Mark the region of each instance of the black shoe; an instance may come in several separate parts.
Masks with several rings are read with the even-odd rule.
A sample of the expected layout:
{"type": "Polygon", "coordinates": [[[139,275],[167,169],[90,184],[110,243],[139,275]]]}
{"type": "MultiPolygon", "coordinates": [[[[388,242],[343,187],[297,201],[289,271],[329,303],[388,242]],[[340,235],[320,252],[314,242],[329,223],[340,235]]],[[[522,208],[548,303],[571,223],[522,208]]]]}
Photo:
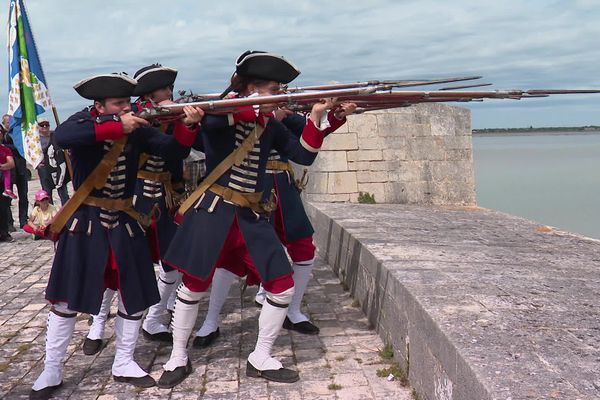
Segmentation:
{"type": "Polygon", "coordinates": [[[172,371],[164,371],[160,378],[159,377],[158,386],[160,388],[172,388],[183,381],[186,377],[190,375],[192,371],[192,366],[189,358],[186,366],[178,367],[172,371]]]}
{"type": "Polygon", "coordinates": [[[12,236],[11,235],[7,233],[8,234],[2,235],[0,237],[0,242],[12,242],[14,240],[12,236]]]}
{"type": "Polygon", "coordinates": [[[248,361],[247,363],[246,376],[251,377],[261,377],[271,381],[286,383],[291,383],[295,382],[299,380],[299,375],[297,371],[292,370],[285,368],[281,368],[277,370],[267,370],[261,371],[257,369],[248,361]]]}
{"type": "Polygon", "coordinates": [[[314,335],[319,335],[320,329],[309,321],[304,321],[297,323],[293,323],[286,317],[283,324],[283,328],[296,331],[303,334],[314,335]]]}
{"type": "Polygon", "coordinates": [[[218,327],[217,330],[213,332],[206,336],[197,336],[194,338],[193,345],[194,348],[204,348],[209,347],[220,335],[220,331],[218,327]]]}
{"type": "Polygon", "coordinates": [[[142,332],[145,339],[151,341],[159,342],[172,343],[173,341],[172,333],[168,332],[161,332],[154,334],[152,334],[148,332],[142,328],[142,332]]]}
{"type": "Polygon", "coordinates": [[[46,400],[52,397],[53,392],[62,386],[63,382],[61,381],[58,385],[46,387],[42,389],[37,391],[32,389],[30,392],[29,399],[32,400],[46,400]]]}
{"type": "Polygon", "coordinates": [[[118,382],[128,383],[136,387],[147,388],[156,386],[156,380],[149,375],[146,375],[142,377],[125,377],[117,376],[113,375],[113,379],[118,382]]]}
{"type": "Polygon", "coordinates": [[[103,347],[103,343],[102,339],[90,339],[86,337],[83,344],[82,348],[85,355],[93,355],[99,353],[103,347]]]}

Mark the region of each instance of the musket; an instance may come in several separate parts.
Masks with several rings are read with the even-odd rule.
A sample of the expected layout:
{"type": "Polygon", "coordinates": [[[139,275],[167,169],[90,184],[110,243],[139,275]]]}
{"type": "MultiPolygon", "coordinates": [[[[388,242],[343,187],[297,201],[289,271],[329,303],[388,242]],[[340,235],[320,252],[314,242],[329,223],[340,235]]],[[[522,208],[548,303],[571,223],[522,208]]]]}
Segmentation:
{"type": "Polygon", "coordinates": [[[443,87],[437,90],[444,90],[442,91],[449,90],[456,90],[470,88],[482,87],[494,85],[491,83],[482,83],[478,84],[466,85],[455,86],[451,86],[443,87]]]}
{"type": "Polygon", "coordinates": [[[143,108],[138,116],[147,119],[151,119],[167,115],[180,114],[184,106],[195,106],[207,111],[219,111],[223,112],[233,110],[238,107],[253,105],[272,104],[289,108],[312,105],[320,101],[324,98],[337,98],[339,102],[354,102],[360,107],[372,105],[377,105],[382,108],[389,108],[427,102],[473,101],[479,99],[521,99],[543,97],[556,94],[585,94],[600,93],[599,89],[547,89],[513,90],[473,91],[400,91],[392,92],[390,87],[385,85],[358,88],[284,94],[203,101],[143,108]]]}
{"type": "MultiPolygon", "coordinates": [[[[455,77],[439,79],[421,80],[372,80],[361,82],[341,83],[318,85],[298,87],[290,87],[286,85],[282,85],[282,91],[286,93],[298,93],[310,91],[336,90],[376,86],[387,86],[391,88],[397,88],[432,85],[481,79],[483,76],[467,76],[463,77],[455,77]]],[[[214,100],[220,99],[220,93],[195,94],[191,91],[188,95],[184,89],[183,91],[179,91],[180,98],[175,102],[186,102],[214,100]]],[[[468,87],[487,86],[492,84],[481,84],[483,85],[464,86],[468,87]]]]}
{"type": "Polygon", "coordinates": [[[214,100],[209,100],[185,103],[170,104],[152,107],[145,107],[136,115],[145,119],[151,119],[166,115],[178,114],[182,112],[184,106],[189,106],[198,107],[206,111],[217,111],[228,110],[243,106],[269,104],[293,104],[297,102],[317,102],[324,98],[334,98],[348,96],[359,96],[372,94],[378,92],[392,90],[389,86],[383,85],[364,88],[341,89],[339,90],[317,91],[308,93],[299,93],[281,94],[266,96],[260,96],[214,100]]]}
{"type": "Polygon", "coordinates": [[[384,85],[396,88],[407,87],[431,85],[464,81],[481,79],[483,76],[467,76],[463,77],[456,77],[427,80],[371,80],[362,82],[340,83],[329,84],[298,87],[293,87],[285,86],[284,90],[291,93],[294,93],[310,91],[331,90],[384,85]]]}

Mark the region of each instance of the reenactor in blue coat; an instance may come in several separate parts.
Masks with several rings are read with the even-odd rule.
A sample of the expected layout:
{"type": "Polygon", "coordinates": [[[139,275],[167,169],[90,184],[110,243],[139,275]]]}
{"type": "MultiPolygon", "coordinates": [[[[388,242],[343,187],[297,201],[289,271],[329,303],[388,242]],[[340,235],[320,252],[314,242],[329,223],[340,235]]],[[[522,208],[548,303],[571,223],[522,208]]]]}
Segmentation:
{"type": "Polygon", "coordinates": [[[123,74],[106,74],[84,79],[73,87],[83,97],[94,101],[94,105],[73,115],[55,130],[58,146],[70,150],[73,168],[73,184],[76,191],[57,216],[49,230],[59,230],[58,244],[45,297],[52,305],[48,318],[44,369],[33,385],[29,398],[46,400],[63,382],[63,360],[75,326],[77,312],[98,314],[105,288],[119,290],[120,297],[115,325],[116,339],[116,351],[112,369],[113,379],[142,387],[155,386],[155,380],[135,362],[133,357],[143,311],[160,300],[149,247],[144,228],[149,218],[134,210],[132,202],[140,154],[144,152],[168,158],[182,159],[186,157],[197,133],[197,125],[203,114],[201,110],[189,107],[184,110],[186,117],[175,129],[172,136],[162,134],[131,112],[130,98],[138,82],[123,74]]]}
{"type": "MultiPolygon", "coordinates": [[[[192,370],[187,351],[187,343],[196,321],[200,301],[210,285],[216,266],[237,266],[239,258],[248,257],[252,260],[247,269],[233,271],[239,275],[247,275],[249,282],[262,283],[267,293],[259,320],[259,332],[255,349],[248,357],[246,375],[281,382],[293,382],[299,379],[297,372],[283,367],[281,363],[270,355],[272,346],[280,331],[294,292],[293,273],[291,266],[261,203],[267,161],[272,148],[299,164],[309,165],[313,162],[323,142],[324,134],[319,128],[319,124],[330,102],[315,104],[299,139],[271,115],[276,105],[265,105],[258,107],[243,107],[226,116],[205,115],[199,137],[206,156],[207,176],[197,190],[182,205],[179,212],[181,222],[174,239],[163,261],[184,273],[183,282],[178,289],[174,315],[172,320],[173,350],[158,383],[159,387],[173,387],[187,377],[192,370]]],[[[247,52],[238,58],[231,86],[240,96],[279,94],[281,83],[288,83],[300,73],[296,68],[282,57],[264,52],[247,52]]]]}
{"type": "MultiPolygon", "coordinates": [[[[183,163],[181,159],[166,159],[156,154],[142,154],[133,200],[134,208],[140,213],[153,215],[153,220],[146,233],[149,241],[154,263],[158,264],[164,255],[176,231],[176,225],[173,219],[174,209],[183,189],[183,163]]],[[[177,70],[156,63],[142,68],[134,74],[134,79],[138,82],[133,95],[140,97],[132,106],[133,112],[145,107],[172,101],[172,88],[177,75],[177,70]]],[[[142,326],[142,331],[146,339],[171,343],[173,337],[160,318],[166,310],[166,303],[176,287],[175,285],[180,273],[165,265],[161,265],[158,282],[160,302],[150,307],[142,326]]],[[[83,345],[83,354],[92,355],[97,353],[102,349],[105,326],[115,291],[108,288],[104,294],[100,312],[92,317],[92,324],[83,345]]],[[[175,124],[155,122],[154,127],[171,135],[175,124]]]]}
{"type": "MultiPolygon", "coordinates": [[[[285,247],[292,261],[294,285],[295,291],[288,308],[287,314],[282,327],[306,334],[318,334],[319,330],[301,310],[301,303],[309,281],[314,263],[316,248],[313,243],[314,230],[304,209],[300,195],[303,188],[302,178],[296,179],[291,165],[284,155],[279,154],[276,150],[272,150],[267,165],[265,187],[263,193],[267,194],[274,190],[277,208],[271,213],[271,221],[274,225],[278,238],[285,247]]],[[[227,297],[231,286],[238,276],[224,268],[218,268],[215,272],[210,294],[210,300],[207,315],[193,342],[193,347],[202,348],[210,346],[220,334],[219,325],[220,313],[227,297]]],[[[321,125],[325,134],[331,133],[345,123],[347,115],[352,114],[357,106],[353,103],[342,103],[336,111],[327,114],[327,121],[322,121],[321,125]]],[[[283,109],[275,111],[276,118],[281,120],[286,127],[300,137],[305,121],[305,117],[283,109]]],[[[261,286],[255,300],[260,307],[264,302],[266,293],[261,286]]],[[[237,262],[247,262],[248,260],[241,259],[237,262]]]]}

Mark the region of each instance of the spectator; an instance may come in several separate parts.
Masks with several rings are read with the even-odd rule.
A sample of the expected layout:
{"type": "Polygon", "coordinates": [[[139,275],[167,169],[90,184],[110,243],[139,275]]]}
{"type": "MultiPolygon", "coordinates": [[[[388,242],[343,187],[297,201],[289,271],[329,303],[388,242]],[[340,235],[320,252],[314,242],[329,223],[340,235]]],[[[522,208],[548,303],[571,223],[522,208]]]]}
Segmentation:
{"type": "Polygon", "coordinates": [[[55,141],[53,133],[50,129],[50,123],[46,118],[40,117],[38,120],[38,127],[40,135],[40,139],[44,156],[43,161],[38,165],[37,170],[42,188],[48,193],[50,203],[54,205],[52,191],[56,189],[63,205],[68,201],[69,197],[67,190],[67,184],[70,180],[67,172],[64,151],[58,147],[55,141]]]}
{"type": "MultiPolygon", "coordinates": [[[[13,240],[11,235],[9,233],[9,227],[8,216],[10,213],[10,200],[4,196],[0,196],[0,242],[9,242],[13,240]]],[[[5,171],[9,171],[14,168],[15,165],[11,150],[6,146],[0,144],[0,157],[6,161],[4,162],[0,162],[0,170],[4,172],[5,171]]]]}
{"type": "MultiPolygon", "coordinates": [[[[2,195],[11,199],[16,199],[17,197],[12,191],[12,184],[11,171],[14,166],[14,160],[13,160],[11,169],[5,169],[1,171],[2,178],[4,191],[3,190],[2,195]]],[[[12,160],[12,153],[8,147],[2,145],[2,150],[0,150],[0,166],[8,163],[7,159],[9,156],[12,160]]],[[[0,127],[0,142],[1,144],[4,137],[5,131],[0,127]]]]}
{"type": "MultiPolygon", "coordinates": [[[[19,200],[18,204],[19,208],[19,225],[21,228],[28,222],[28,208],[29,206],[27,197],[28,193],[28,181],[31,176],[31,172],[27,169],[26,161],[18,151],[14,145],[12,137],[12,127],[10,127],[4,139],[4,145],[6,146],[12,151],[15,165],[12,176],[12,181],[17,187],[19,200]]],[[[9,213],[9,231],[13,226],[12,213],[9,213]]],[[[3,124],[6,119],[6,115],[3,118],[3,124]]]]}
{"type": "Polygon", "coordinates": [[[58,211],[56,207],[49,202],[49,196],[47,192],[42,189],[35,194],[35,203],[28,222],[23,228],[26,232],[34,235],[34,239],[38,239],[46,235],[44,233],[48,225],[56,215],[58,211]]]}

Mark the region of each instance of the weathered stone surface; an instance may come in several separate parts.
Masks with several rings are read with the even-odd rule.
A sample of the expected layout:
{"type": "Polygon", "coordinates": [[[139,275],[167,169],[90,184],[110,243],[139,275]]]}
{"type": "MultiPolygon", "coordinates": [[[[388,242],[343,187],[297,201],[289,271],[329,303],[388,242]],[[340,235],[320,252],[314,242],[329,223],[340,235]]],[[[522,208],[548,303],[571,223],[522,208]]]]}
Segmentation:
{"type": "MultiPolygon", "coordinates": [[[[349,117],[347,125],[350,133],[334,134],[327,141],[311,170],[320,173],[356,171],[358,184],[373,184],[377,189],[379,202],[391,203],[396,202],[447,205],[475,204],[472,149],[470,126],[470,115],[468,110],[439,104],[424,104],[412,107],[366,113],[349,117]]],[[[358,196],[357,192],[340,192],[339,186],[332,185],[330,176],[326,191],[323,185],[310,185],[306,192],[308,200],[320,201],[328,194],[337,196],[343,194],[353,202],[358,196]],[[327,192],[334,187],[336,192],[327,192]]]]}
{"type": "Polygon", "coordinates": [[[329,172],[348,171],[346,152],[342,151],[329,151],[327,152],[322,152],[320,153],[312,167],[312,170],[316,172],[329,172]]]}
{"type": "Polygon", "coordinates": [[[357,191],[357,177],[356,172],[330,172],[328,178],[328,193],[332,194],[353,193],[357,191]]]}
{"type": "Polygon", "coordinates": [[[393,344],[397,360],[403,365],[409,364],[410,382],[422,398],[462,400],[505,399],[600,399],[600,330],[600,308],[597,300],[600,296],[600,242],[558,230],[542,233],[534,222],[496,212],[470,207],[443,208],[400,205],[349,205],[308,203],[307,208],[316,230],[315,240],[322,255],[345,283],[383,340],[393,344]]]}
{"type": "Polygon", "coordinates": [[[330,150],[334,151],[345,150],[358,150],[357,133],[341,133],[338,131],[330,135],[325,139],[321,150],[330,150]]]}

